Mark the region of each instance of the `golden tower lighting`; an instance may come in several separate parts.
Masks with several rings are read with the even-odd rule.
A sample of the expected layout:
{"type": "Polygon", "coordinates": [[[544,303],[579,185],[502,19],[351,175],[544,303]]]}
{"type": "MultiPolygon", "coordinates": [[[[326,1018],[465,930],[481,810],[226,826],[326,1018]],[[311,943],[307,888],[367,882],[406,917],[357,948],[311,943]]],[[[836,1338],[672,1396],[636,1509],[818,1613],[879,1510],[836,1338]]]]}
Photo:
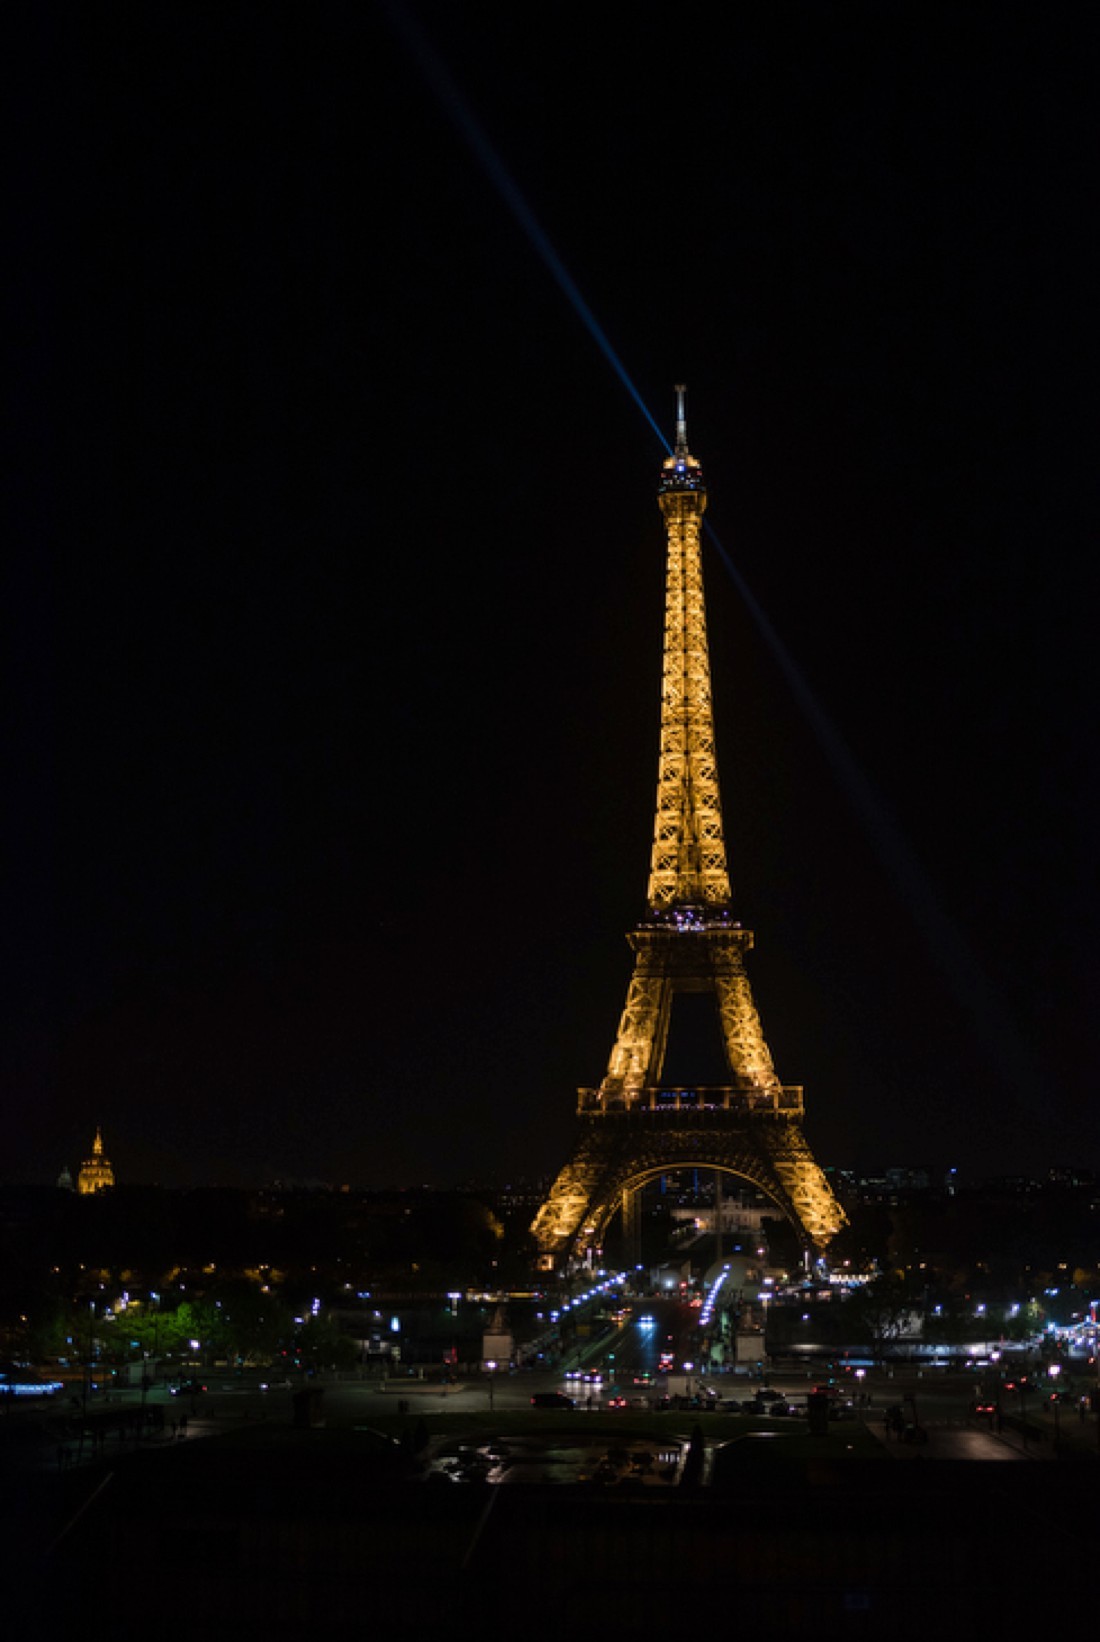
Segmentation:
{"type": "Polygon", "coordinates": [[[846,1219],[802,1134],[802,1091],[778,1081],[743,963],[754,937],[734,921],[718,780],[700,540],[706,493],[701,466],[688,450],[683,387],[677,387],[677,444],[661,470],[659,501],[668,537],[660,750],[647,917],[627,938],[636,958],[620,1025],[600,1088],[579,1090],[577,1144],[532,1225],[545,1268],[586,1258],[600,1244],[618,1209],[628,1221],[640,1187],[661,1172],[693,1166],[737,1175],[768,1195],[795,1226],[807,1250],[822,1253],[846,1219]],[[670,1088],[661,1083],[673,1001],[677,993],[709,993],[715,1002],[729,1082],[719,1087],[670,1088]]]}

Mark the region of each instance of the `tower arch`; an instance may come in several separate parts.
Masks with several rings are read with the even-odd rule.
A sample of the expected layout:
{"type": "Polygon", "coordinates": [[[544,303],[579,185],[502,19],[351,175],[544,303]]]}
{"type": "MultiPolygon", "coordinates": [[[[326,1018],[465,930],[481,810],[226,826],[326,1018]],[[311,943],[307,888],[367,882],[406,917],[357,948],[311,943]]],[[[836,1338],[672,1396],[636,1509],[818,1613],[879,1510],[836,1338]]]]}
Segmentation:
{"type": "Polygon", "coordinates": [[[644,1189],[665,1174],[689,1171],[704,1171],[710,1174],[723,1175],[759,1192],[791,1226],[797,1236],[801,1237],[803,1229],[792,1204],[776,1197],[774,1187],[763,1179],[756,1179],[727,1162],[718,1162],[711,1156],[700,1155],[687,1157],[661,1166],[649,1166],[623,1179],[600,1203],[596,1211],[586,1222],[585,1231],[592,1230],[594,1246],[606,1246],[609,1232],[626,1199],[644,1189]]]}

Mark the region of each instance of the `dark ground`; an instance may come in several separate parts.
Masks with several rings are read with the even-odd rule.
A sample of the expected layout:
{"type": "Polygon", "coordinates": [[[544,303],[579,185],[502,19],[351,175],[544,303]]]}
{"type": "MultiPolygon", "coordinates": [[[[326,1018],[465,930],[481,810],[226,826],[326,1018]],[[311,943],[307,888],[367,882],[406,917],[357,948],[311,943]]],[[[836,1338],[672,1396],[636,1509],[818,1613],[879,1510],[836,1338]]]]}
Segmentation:
{"type": "Polygon", "coordinates": [[[749,1461],[723,1488],[640,1498],[588,1491],[407,1483],[394,1453],[366,1434],[280,1429],[189,1443],[124,1459],[107,1470],[35,1475],[5,1493],[4,1543],[17,1555],[10,1588],[26,1615],[52,1614],[78,1634],[120,1637],[253,1634],[287,1639],[335,1627],[388,1625],[408,1634],[493,1624],[532,1638],[679,1632],[735,1624],[761,1637],[923,1636],[970,1626],[1001,1637],[1027,1636],[1084,1617],[1094,1518],[1095,1465],[894,1464],[885,1460],[749,1461]]]}

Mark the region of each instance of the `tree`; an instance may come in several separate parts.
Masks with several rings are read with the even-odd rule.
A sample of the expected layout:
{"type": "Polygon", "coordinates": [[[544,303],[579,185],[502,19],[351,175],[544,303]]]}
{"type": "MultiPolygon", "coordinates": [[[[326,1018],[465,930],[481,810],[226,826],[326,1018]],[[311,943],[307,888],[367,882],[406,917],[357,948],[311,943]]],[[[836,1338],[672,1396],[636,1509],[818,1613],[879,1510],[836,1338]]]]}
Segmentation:
{"type": "Polygon", "coordinates": [[[355,1343],[342,1333],[334,1320],[319,1316],[310,1318],[296,1327],[294,1334],[294,1347],[304,1367],[316,1370],[327,1368],[350,1368],[355,1366],[357,1356],[355,1343]]]}
{"type": "Polygon", "coordinates": [[[910,1285],[895,1272],[887,1272],[854,1293],[847,1302],[852,1320],[863,1339],[870,1344],[875,1361],[881,1362],[888,1348],[899,1338],[919,1302],[910,1285]]]}
{"type": "Polygon", "coordinates": [[[228,1334],[220,1308],[208,1297],[181,1302],[175,1314],[175,1323],[179,1332],[179,1348],[182,1352],[190,1345],[192,1350],[197,1349],[202,1360],[228,1355],[228,1334]],[[190,1343],[197,1342],[197,1347],[190,1343]]]}
{"type": "Polygon", "coordinates": [[[289,1309],[277,1295],[263,1292],[261,1287],[246,1279],[235,1279],[218,1285],[211,1295],[219,1314],[219,1337],[224,1343],[229,1356],[251,1363],[269,1362],[282,1345],[290,1338],[292,1321],[289,1309]]]}
{"type": "Polygon", "coordinates": [[[6,1304],[0,1318],[0,1354],[15,1361],[35,1363],[66,1354],[66,1342],[72,1331],[73,1305],[45,1287],[29,1287],[16,1294],[5,1296],[6,1304]]]}
{"type": "Polygon", "coordinates": [[[189,1307],[163,1307],[157,1302],[132,1302],[119,1312],[103,1318],[96,1324],[96,1338],[101,1350],[113,1361],[122,1362],[143,1357],[158,1359],[180,1354],[195,1335],[195,1319],[189,1307]]]}

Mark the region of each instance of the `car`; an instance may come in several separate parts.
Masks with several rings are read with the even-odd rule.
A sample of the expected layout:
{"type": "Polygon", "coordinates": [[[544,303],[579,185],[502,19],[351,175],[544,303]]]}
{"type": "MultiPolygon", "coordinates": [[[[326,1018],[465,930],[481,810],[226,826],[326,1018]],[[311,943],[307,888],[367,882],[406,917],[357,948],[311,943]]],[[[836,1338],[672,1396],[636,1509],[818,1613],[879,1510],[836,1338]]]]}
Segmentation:
{"type": "Polygon", "coordinates": [[[561,1392],[544,1392],[534,1394],[530,1400],[532,1407],[546,1409],[575,1409],[575,1400],[561,1392]]]}
{"type": "Polygon", "coordinates": [[[782,1395],[773,1389],[764,1387],[757,1390],[755,1394],[755,1398],[758,1403],[775,1402],[779,1402],[783,1400],[782,1395]]]}
{"type": "Polygon", "coordinates": [[[625,1409],[628,1405],[626,1396],[620,1393],[608,1397],[606,1403],[606,1409],[625,1409]]]}
{"type": "Polygon", "coordinates": [[[192,1379],[179,1382],[169,1388],[170,1396],[177,1397],[193,1396],[203,1393],[207,1390],[206,1385],[197,1380],[192,1379]]]}

